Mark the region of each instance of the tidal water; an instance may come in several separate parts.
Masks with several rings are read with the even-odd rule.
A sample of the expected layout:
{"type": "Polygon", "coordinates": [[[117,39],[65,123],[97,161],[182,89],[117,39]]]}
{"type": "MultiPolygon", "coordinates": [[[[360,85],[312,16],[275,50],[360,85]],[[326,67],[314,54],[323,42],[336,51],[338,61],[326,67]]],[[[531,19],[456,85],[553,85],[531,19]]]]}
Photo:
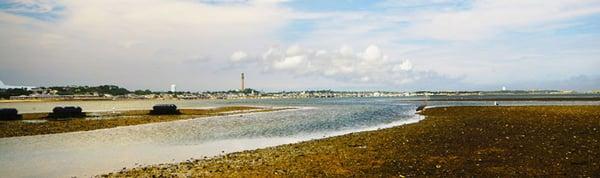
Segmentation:
{"type": "MultiPolygon", "coordinates": [[[[18,108],[20,112],[46,112],[59,105],[79,105],[86,111],[141,109],[148,109],[156,103],[175,103],[181,108],[199,108],[232,105],[241,105],[283,107],[293,107],[297,109],[265,113],[258,113],[193,119],[79,132],[6,138],[0,138],[0,177],[87,177],[142,165],[181,162],[192,158],[196,159],[245,150],[261,148],[362,131],[391,127],[403,124],[418,122],[422,117],[415,114],[414,110],[422,102],[408,101],[396,98],[334,98],[330,99],[269,99],[233,100],[151,101],[94,101],[27,103],[1,103],[0,107],[11,107],[18,108]]],[[[599,102],[542,102],[513,101],[500,103],[504,105],[545,105],[600,104],[599,102]]],[[[430,105],[444,106],[449,105],[492,105],[493,102],[479,101],[477,102],[429,102],[430,105]]]]}

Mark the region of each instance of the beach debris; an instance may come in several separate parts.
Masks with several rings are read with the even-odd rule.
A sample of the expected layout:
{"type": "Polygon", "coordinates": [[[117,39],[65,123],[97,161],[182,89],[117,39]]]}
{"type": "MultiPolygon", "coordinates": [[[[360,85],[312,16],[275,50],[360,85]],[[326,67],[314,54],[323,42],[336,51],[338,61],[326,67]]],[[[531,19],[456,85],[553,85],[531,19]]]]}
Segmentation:
{"type": "Polygon", "coordinates": [[[421,105],[417,107],[416,110],[417,111],[421,111],[425,110],[426,106],[427,105],[421,105]]]}
{"type": "Polygon", "coordinates": [[[22,119],[22,116],[18,114],[18,110],[14,108],[1,108],[0,111],[0,120],[18,120],[22,119]]]}

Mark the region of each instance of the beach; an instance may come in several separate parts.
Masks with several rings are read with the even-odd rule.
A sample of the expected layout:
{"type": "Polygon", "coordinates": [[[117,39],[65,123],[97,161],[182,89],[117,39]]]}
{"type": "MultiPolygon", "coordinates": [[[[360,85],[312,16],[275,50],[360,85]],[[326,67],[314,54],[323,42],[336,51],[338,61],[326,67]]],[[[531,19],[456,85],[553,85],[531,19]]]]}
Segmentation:
{"type": "Polygon", "coordinates": [[[238,152],[207,159],[193,159],[178,163],[126,168],[119,172],[110,173],[100,176],[115,177],[189,176],[230,177],[298,176],[305,177],[357,176],[393,176],[397,177],[410,176],[433,176],[437,177],[456,176],[478,176],[482,177],[499,176],[574,176],[589,177],[600,176],[600,110],[600,106],[457,106],[429,108],[421,113],[426,118],[417,123],[379,130],[355,133],[345,135],[278,146],[255,150],[238,152]]]}

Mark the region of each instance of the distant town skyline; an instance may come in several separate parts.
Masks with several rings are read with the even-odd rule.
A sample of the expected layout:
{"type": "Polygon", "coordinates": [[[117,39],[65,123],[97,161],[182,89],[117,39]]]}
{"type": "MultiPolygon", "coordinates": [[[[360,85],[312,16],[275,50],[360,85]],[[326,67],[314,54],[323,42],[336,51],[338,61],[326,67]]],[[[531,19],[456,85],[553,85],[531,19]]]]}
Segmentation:
{"type": "Polygon", "coordinates": [[[178,91],[198,91],[240,89],[240,72],[247,76],[244,87],[270,91],[329,89],[346,91],[371,90],[401,91],[430,90],[500,90],[504,87],[509,90],[549,89],[587,91],[600,89],[600,20],[600,1],[587,0],[513,1],[385,0],[363,1],[231,0],[218,1],[162,0],[139,1],[121,0],[89,0],[85,1],[63,0],[8,0],[0,2],[0,79],[7,85],[30,86],[93,85],[112,84],[132,89],[168,90],[171,84],[176,85],[178,91]]]}

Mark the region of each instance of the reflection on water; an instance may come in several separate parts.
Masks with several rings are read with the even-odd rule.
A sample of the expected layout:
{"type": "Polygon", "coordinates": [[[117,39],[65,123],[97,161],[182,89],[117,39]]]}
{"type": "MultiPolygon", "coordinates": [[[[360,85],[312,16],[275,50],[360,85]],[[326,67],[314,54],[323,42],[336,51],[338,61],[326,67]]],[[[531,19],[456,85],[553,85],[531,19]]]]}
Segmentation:
{"type": "MultiPolygon", "coordinates": [[[[8,138],[0,138],[0,173],[7,177],[50,177],[87,176],[119,170],[124,167],[182,161],[192,158],[199,158],[237,151],[260,148],[359,131],[378,129],[418,121],[421,117],[415,116],[414,110],[420,102],[412,102],[389,98],[348,98],[346,99],[296,99],[250,100],[172,101],[182,107],[207,107],[227,105],[295,106],[299,109],[265,113],[259,113],[194,119],[80,132],[8,138]]],[[[121,106],[117,109],[137,109],[151,106],[160,101],[113,101],[87,102],[75,103],[89,110],[106,110],[115,106],[121,106]]],[[[14,107],[25,110],[35,108],[51,109],[56,102],[49,103],[24,103],[14,107]]],[[[447,105],[491,105],[491,102],[430,102],[430,104],[447,105]]],[[[503,102],[504,105],[542,104],[566,104],[559,102],[519,102],[503,102]]],[[[577,102],[568,104],[600,104],[596,102],[577,102]]]]}

